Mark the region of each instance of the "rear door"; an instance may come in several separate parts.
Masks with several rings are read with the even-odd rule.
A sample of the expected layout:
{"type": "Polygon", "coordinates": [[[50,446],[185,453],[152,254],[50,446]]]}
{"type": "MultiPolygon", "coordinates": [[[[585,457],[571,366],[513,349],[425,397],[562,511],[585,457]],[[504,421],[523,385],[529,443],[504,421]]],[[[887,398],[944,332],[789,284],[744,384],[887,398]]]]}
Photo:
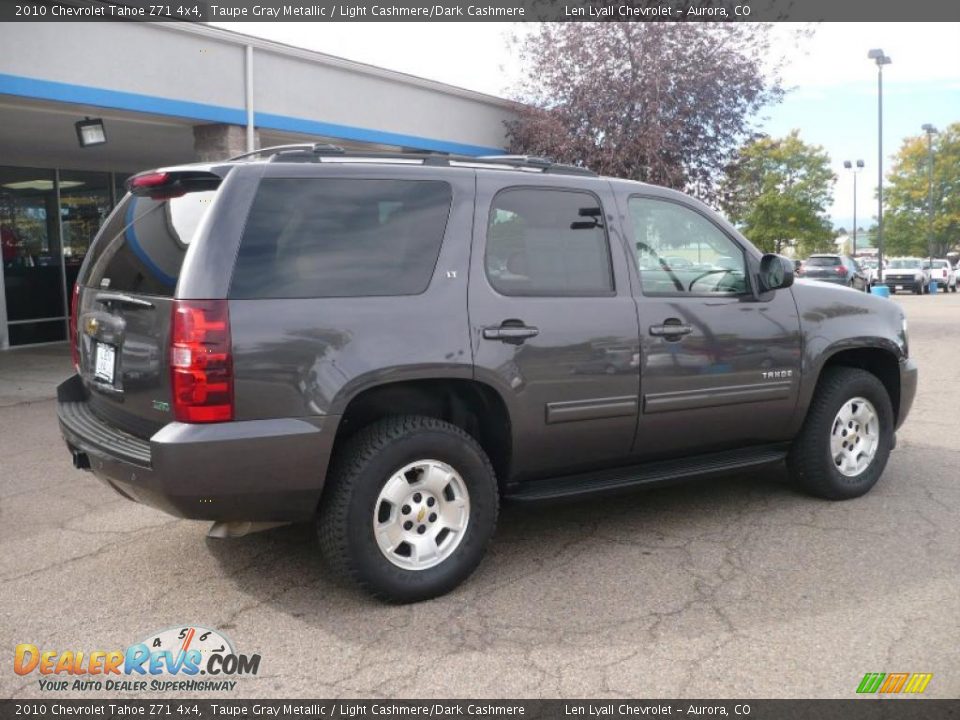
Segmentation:
{"type": "Polygon", "coordinates": [[[580,468],[621,461],[629,455],[637,417],[639,382],[636,304],[632,298],[620,237],[615,228],[614,202],[607,184],[578,177],[544,177],[511,172],[479,171],[469,289],[469,314],[477,378],[496,387],[509,404],[514,443],[514,479],[576,472],[580,468]],[[611,249],[620,248],[619,257],[611,249]]]}
{"type": "Polygon", "coordinates": [[[209,208],[216,190],[202,190],[167,199],[126,195],[95,239],[79,278],[78,337],[80,363],[78,371],[87,390],[92,410],[106,421],[133,434],[147,438],[172,419],[168,346],[173,300],[185,255],[197,226],[209,208]]]}

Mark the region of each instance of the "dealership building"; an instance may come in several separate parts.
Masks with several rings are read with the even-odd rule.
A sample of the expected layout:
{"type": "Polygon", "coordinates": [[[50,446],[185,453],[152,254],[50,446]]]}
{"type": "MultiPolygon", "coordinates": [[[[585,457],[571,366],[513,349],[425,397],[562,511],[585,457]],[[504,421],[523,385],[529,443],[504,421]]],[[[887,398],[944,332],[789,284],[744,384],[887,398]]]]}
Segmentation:
{"type": "Polygon", "coordinates": [[[510,101],[396,72],[195,23],[0,23],[0,240],[4,270],[0,276],[0,349],[66,339],[70,292],[93,236],[122,193],[125,179],[136,171],[174,164],[223,159],[258,147],[299,142],[327,142],[350,148],[409,150],[475,155],[503,153],[506,121],[513,116],[510,101]]]}

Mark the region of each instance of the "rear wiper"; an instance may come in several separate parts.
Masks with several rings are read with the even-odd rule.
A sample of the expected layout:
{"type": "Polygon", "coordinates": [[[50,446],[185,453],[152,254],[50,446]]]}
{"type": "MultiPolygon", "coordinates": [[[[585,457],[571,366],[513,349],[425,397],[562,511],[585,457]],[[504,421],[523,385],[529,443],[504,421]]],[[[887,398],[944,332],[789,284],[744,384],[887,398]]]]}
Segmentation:
{"type": "Polygon", "coordinates": [[[142,308],[155,308],[152,302],[121,293],[101,292],[96,295],[95,302],[104,303],[102,304],[115,303],[129,305],[142,308]]]}

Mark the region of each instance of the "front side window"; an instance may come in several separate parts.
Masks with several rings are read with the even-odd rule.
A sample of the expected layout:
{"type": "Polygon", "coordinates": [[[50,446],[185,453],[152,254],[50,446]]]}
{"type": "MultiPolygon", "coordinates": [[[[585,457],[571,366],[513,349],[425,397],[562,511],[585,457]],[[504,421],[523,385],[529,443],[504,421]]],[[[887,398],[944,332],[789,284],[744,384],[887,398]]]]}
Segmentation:
{"type": "Polygon", "coordinates": [[[504,295],[560,296],[594,296],[611,294],[614,289],[609,250],[602,207],[598,198],[589,192],[549,189],[516,188],[501,191],[494,199],[488,221],[485,262],[486,274],[494,289],[504,295]]]}
{"type": "Polygon", "coordinates": [[[301,298],[416,295],[426,291],[437,262],[452,201],[452,191],[449,183],[438,181],[326,178],[299,179],[269,178],[261,181],[241,241],[230,290],[231,298],[301,298]]]}
{"type": "Polygon", "coordinates": [[[711,294],[732,295],[745,293],[747,289],[744,253],[741,247],[701,214],[674,202],[636,196],[629,199],[628,204],[634,235],[636,261],[644,294],[695,295],[711,294]]]}

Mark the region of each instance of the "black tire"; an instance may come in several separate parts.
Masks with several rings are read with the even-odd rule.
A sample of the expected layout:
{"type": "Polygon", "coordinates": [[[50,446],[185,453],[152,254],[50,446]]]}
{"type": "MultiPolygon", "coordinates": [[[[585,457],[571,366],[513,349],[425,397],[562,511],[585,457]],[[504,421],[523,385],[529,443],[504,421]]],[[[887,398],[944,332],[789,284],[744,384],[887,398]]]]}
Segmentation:
{"type": "Polygon", "coordinates": [[[844,367],[832,367],[823,371],[802,428],[788,455],[788,469],[793,480],[799,487],[814,496],[834,500],[843,500],[862,496],[874,486],[885,469],[893,443],[894,429],[894,416],[891,402],[885,387],[876,376],[863,370],[844,367]],[[836,416],[846,402],[854,397],[864,397],[874,406],[879,420],[879,443],[871,463],[858,476],[848,477],[839,472],[831,456],[830,438],[836,416]]]}
{"type": "Polygon", "coordinates": [[[402,603],[421,601],[447,593],[465,580],[477,567],[495,530],[499,504],[499,497],[495,473],[487,456],[475,439],[458,427],[438,419],[419,416],[393,416],[381,420],[361,430],[340,449],[334,457],[318,515],[317,528],[322,555],[330,567],[379,599],[402,603]],[[469,519],[462,539],[450,555],[436,566],[419,570],[404,569],[390,561],[379,548],[373,530],[374,507],[385,482],[406,465],[427,458],[446,463],[456,470],[466,486],[470,503],[469,519]]]}

